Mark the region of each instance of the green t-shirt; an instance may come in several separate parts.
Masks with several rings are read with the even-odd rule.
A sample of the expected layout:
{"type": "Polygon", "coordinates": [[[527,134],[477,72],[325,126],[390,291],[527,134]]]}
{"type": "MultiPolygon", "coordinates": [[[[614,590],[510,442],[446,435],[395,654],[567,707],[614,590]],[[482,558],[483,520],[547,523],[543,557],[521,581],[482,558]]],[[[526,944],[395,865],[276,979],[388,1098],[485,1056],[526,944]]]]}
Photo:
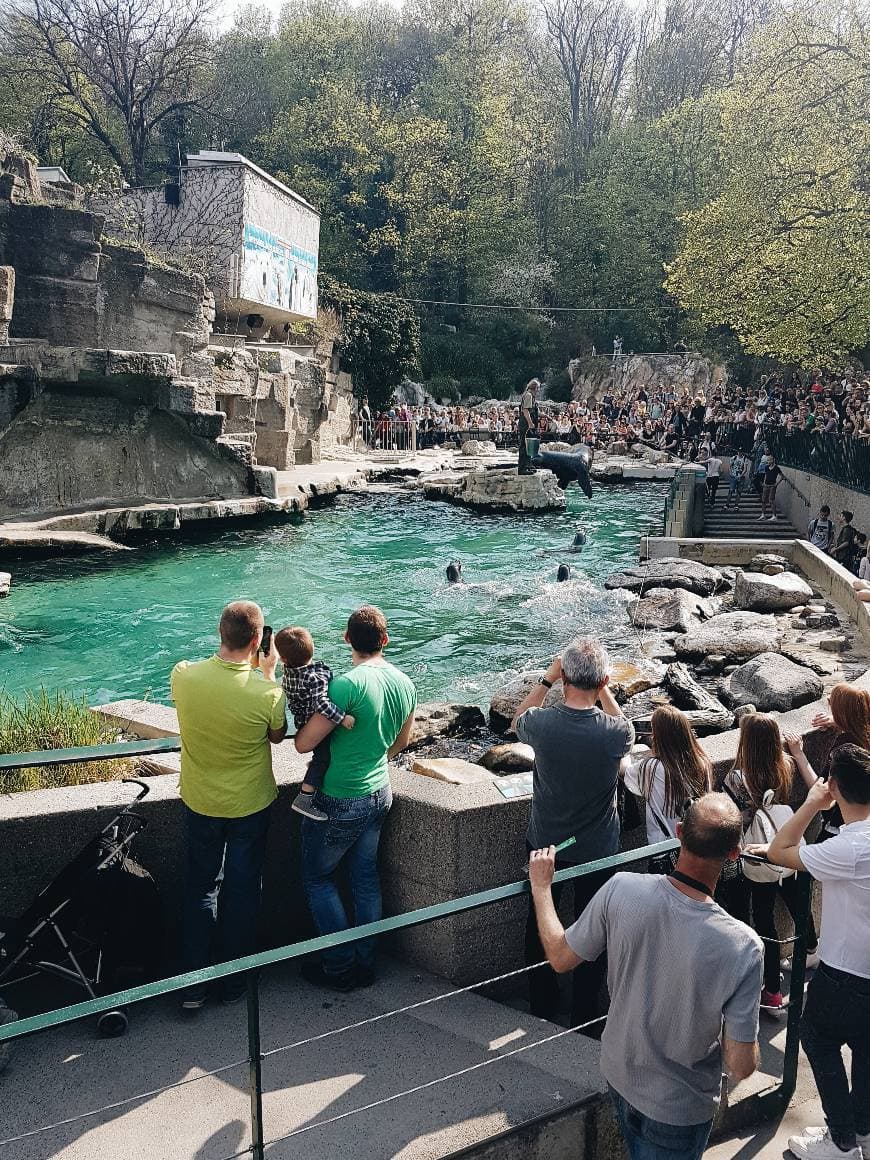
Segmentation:
{"type": "Polygon", "coordinates": [[[339,727],[330,736],[330,763],[324,779],[323,789],[326,794],[340,798],[362,797],[383,787],[388,781],[387,752],[397,738],[406,720],[416,706],[417,698],[415,686],[409,678],[388,662],[368,661],[357,665],[346,675],[333,679],[329,688],[330,699],[341,709],[355,717],[355,726],[350,731],[339,727]]]}
{"type": "Polygon", "coordinates": [[[227,662],[216,656],[197,662],[181,661],[171,673],[171,695],[176,705],[182,742],[180,791],[183,802],[193,811],[211,817],[242,818],[266,808],[277,796],[267,729],[280,729],[285,723],[285,697],[280,685],[265,678],[248,663],[227,662]]]}

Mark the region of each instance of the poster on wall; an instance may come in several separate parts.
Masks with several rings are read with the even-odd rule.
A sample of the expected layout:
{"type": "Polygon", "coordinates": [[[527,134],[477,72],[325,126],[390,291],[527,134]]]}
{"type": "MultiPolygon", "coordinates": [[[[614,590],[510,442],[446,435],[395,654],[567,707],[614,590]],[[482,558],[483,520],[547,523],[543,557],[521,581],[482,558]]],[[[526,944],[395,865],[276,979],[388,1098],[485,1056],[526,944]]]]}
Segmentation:
{"type": "Polygon", "coordinates": [[[306,317],[315,318],[317,314],[317,256],[258,227],[245,223],[243,240],[244,256],[241,291],[242,298],[278,308],[306,317]]]}

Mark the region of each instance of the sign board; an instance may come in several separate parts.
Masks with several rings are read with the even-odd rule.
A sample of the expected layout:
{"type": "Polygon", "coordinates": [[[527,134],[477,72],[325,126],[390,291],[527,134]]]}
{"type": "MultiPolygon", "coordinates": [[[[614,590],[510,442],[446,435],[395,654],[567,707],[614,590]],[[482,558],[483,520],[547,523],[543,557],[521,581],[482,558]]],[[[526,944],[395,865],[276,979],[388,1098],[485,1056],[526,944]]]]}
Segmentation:
{"type": "Polygon", "coordinates": [[[317,318],[317,278],[318,260],[315,254],[251,223],[245,223],[243,238],[244,257],[241,284],[241,297],[249,301],[258,302],[306,317],[317,318]]]}

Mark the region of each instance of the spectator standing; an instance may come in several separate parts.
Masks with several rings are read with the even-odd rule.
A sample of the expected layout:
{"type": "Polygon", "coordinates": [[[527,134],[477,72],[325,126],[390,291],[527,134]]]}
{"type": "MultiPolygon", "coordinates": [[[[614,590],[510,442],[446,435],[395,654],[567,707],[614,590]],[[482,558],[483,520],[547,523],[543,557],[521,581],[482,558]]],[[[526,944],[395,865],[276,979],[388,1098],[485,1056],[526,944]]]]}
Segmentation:
{"type": "MultiPolygon", "coordinates": [[[[278,658],[273,639],[265,657],[260,652],[264,623],[261,608],[251,601],[237,601],[224,608],[219,622],[220,650],[208,660],[179,662],[171,673],[171,694],[177,710],[181,737],[180,791],[184,809],[187,838],[187,866],[182,939],[182,968],[187,972],[254,952],[263,860],[270,813],[277,791],[272,769],[270,743],[278,743],[286,736],[285,696],[273,679],[278,658]]],[[[202,1008],[206,998],[205,987],[186,992],[182,1005],[187,1011],[202,1008]]],[[[223,997],[231,1002],[243,992],[238,979],[229,979],[223,987],[223,997]]]]}
{"type": "MultiPolygon", "coordinates": [[[[626,789],[644,799],[646,806],[646,830],[649,843],[676,838],[678,824],[690,803],[712,789],[712,768],[709,760],[699,745],[687,716],[675,707],[669,705],[657,708],[651,716],[651,755],[630,765],[624,775],[626,789]]],[[[664,868],[670,869],[671,857],[667,854],[664,868]]]]}
{"type": "Polygon", "coordinates": [[[363,397],[360,408],[359,413],[360,428],[363,441],[367,446],[371,446],[373,435],[373,421],[372,414],[367,397],[363,397]]]}
{"type": "Polygon", "coordinates": [[[723,1063],[735,1082],[750,1075],[757,1065],[758,997],[761,981],[762,944],[757,935],[718,906],[711,898],[724,861],[738,857],[741,829],[739,810],[722,794],[706,794],[689,807],[679,828],[681,847],[675,870],[669,876],[618,873],[594,896],[582,917],[565,932],[557,914],[551,889],[555,860],[553,847],[531,854],[530,880],[541,940],[552,968],[563,973],[607,954],[611,1010],[602,1038],[601,1064],[632,1160],[699,1160],[704,1151],[720,1096],[723,1063]]]}
{"type": "Polygon", "coordinates": [[[810,983],[801,1024],[801,1041],[815,1078],[826,1121],[826,1127],[809,1127],[802,1135],[789,1138],[788,1147],[800,1160],[860,1160],[870,1152],[870,753],[851,744],[836,751],[827,782],[817,780],[793,818],[783,825],[765,852],[774,863],[809,872],[822,886],[820,966],[810,983]],[[804,845],[801,840],[818,813],[837,805],[845,822],[839,834],[820,844],[804,845]],[[846,1044],[852,1049],[851,1090],[841,1052],[846,1044]]]}
{"type": "MultiPolygon", "coordinates": [[[[302,881],[316,927],[322,935],[347,929],[350,924],[334,878],[341,863],[347,860],[356,926],[379,920],[383,911],[377,857],[382,827],[392,803],[388,761],[409,744],[417,695],[412,681],[384,658],[383,652],[389,642],[386,619],[379,609],[367,605],[350,616],[345,637],[353,655],[351,672],[330,682],[329,699],[339,710],[355,717],[353,730],[340,729],[332,735],[330,759],[321,790],[315,792],[313,805],[327,816],[324,822],[305,817],[302,824],[302,881]]],[[[375,977],[375,951],[372,939],[324,952],[322,963],[308,963],[302,970],[308,980],[343,992],[372,983],[375,977]]],[[[336,721],[316,712],[295,736],[295,748],[301,753],[310,753],[336,729],[336,721]]]]}
{"type": "Polygon", "coordinates": [[[851,569],[851,563],[855,545],[856,529],[852,526],[853,513],[847,509],[840,512],[839,520],[840,526],[835,545],[831,550],[831,555],[844,566],[851,569]]]}
{"type": "Polygon", "coordinates": [[[807,535],[810,543],[828,553],[833,545],[835,532],[834,522],[830,519],[830,509],[828,505],[822,505],[817,516],[808,525],[807,535]]]}
{"type": "MultiPolygon", "coordinates": [[[[608,688],[610,661],[600,644],[588,638],[578,638],[556,659],[518,709],[514,725],[518,738],[534,748],[533,794],[527,836],[528,850],[576,838],[576,843],[562,853],[559,866],[591,861],[618,852],[620,827],[616,801],[619,766],[634,742],[634,730],[608,688]],[[561,680],[564,702],[548,708],[541,707],[550,688],[561,680]]],[[[597,998],[607,965],[603,963],[588,963],[574,975],[571,1014],[572,1025],[588,1021],[598,1014],[597,998]]],[[[558,980],[547,967],[530,972],[530,1010],[533,1015],[551,1020],[557,1016],[559,1000],[558,980]]],[[[607,871],[578,878],[574,883],[574,913],[578,916],[609,875],[607,871]]],[[[539,963],[543,956],[533,909],[530,903],[526,932],[526,963],[539,963]]],[[[558,899],[560,886],[554,887],[558,899]]]]}
{"type": "Polygon", "coordinates": [[[706,489],[711,508],[715,506],[716,496],[720,480],[722,461],[715,452],[715,449],[712,449],[706,461],[706,489]]]}
{"type": "Polygon", "coordinates": [[[776,462],[774,455],[770,453],[767,457],[767,462],[762,479],[762,492],[761,497],[762,513],[759,519],[767,519],[771,521],[776,520],[776,513],[775,498],[777,487],[782,476],[781,470],[776,462]]]}
{"type": "Polygon", "coordinates": [[[728,495],[726,499],[726,508],[730,508],[733,502],[736,511],[739,507],[750,468],[749,462],[744,453],[740,450],[736,455],[732,456],[729,470],[730,474],[728,495]]]}

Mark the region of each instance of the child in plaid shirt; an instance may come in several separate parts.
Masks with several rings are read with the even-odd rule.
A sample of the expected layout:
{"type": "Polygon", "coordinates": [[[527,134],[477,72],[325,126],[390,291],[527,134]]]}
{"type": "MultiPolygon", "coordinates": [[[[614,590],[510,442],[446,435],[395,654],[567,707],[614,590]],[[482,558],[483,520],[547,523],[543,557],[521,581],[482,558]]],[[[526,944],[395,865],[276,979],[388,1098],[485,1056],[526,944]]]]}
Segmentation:
{"type": "MultiPolygon", "coordinates": [[[[314,659],[314,641],[308,630],[300,627],[284,627],[275,635],[275,645],[283,665],[283,687],[297,733],[312,716],[318,713],[346,729],[353,729],[355,718],[341,710],[328,697],[328,687],[333,675],[331,669],[322,662],[314,659]]],[[[315,821],[327,821],[329,816],[314,804],[314,794],[321,786],[330,761],[330,738],[326,737],[315,748],[299,793],[291,805],[292,809],[315,821]]]]}

